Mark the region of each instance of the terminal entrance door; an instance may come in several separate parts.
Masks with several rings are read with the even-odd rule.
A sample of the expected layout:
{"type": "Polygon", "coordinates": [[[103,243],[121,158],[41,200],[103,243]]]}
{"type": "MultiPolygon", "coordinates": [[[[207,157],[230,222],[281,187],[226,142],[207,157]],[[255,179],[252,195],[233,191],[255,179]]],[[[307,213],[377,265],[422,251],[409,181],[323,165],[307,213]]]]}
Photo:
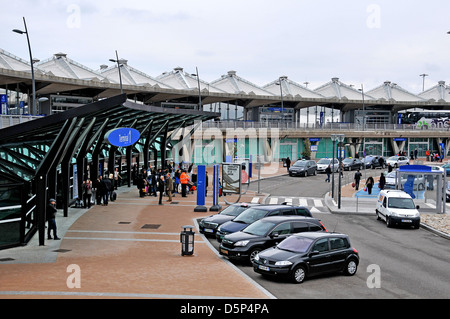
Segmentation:
{"type": "Polygon", "coordinates": [[[383,156],[383,144],[382,142],[374,141],[367,141],[365,142],[365,146],[364,148],[366,156],[369,155],[379,156],[383,156]]]}
{"type": "Polygon", "coordinates": [[[298,155],[297,154],[297,146],[296,144],[292,144],[282,143],[280,149],[280,159],[284,159],[288,157],[293,161],[297,160],[298,155]]]}

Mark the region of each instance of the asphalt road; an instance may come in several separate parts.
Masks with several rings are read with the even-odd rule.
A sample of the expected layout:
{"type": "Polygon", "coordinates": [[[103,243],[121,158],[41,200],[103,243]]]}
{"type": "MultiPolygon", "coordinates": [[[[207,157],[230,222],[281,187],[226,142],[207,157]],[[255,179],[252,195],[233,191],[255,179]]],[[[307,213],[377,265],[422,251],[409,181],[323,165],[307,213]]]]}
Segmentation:
{"type": "MultiPolygon", "coordinates": [[[[353,246],[358,250],[361,260],[357,274],[352,277],[347,277],[340,274],[328,275],[308,279],[302,285],[296,285],[281,279],[265,278],[253,271],[252,267],[240,264],[236,264],[240,269],[279,299],[331,298],[374,299],[448,298],[450,294],[450,242],[423,229],[387,228],[384,222],[377,221],[375,216],[321,214],[317,214],[329,231],[343,232],[349,235],[353,246]]],[[[324,175],[303,178],[281,177],[261,182],[261,191],[276,196],[322,197],[328,190],[328,184],[324,182],[324,175]]],[[[212,238],[211,243],[218,248],[216,240],[212,238]]],[[[256,186],[252,184],[251,189],[256,186]]]]}

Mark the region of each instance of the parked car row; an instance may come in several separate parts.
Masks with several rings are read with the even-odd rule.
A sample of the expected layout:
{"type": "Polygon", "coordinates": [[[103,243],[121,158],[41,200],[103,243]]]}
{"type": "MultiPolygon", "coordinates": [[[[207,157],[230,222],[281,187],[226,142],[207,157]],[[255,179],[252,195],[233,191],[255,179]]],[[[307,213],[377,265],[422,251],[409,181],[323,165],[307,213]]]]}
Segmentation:
{"type": "Polygon", "coordinates": [[[359,253],[351,247],[349,237],[343,234],[329,233],[321,221],[313,217],[308,208],[301,206],[245,204],[233,204],[220,213],[203,219],[199,223],[200,232],[206,235],[214,236],[220,244],[219,254],[231,260],[237,260],[247,262],[253,266],[254,271],[263,275],[280,276],[286,276],[296,283],[301,283],[308,277],[313,275],[339,271],[349,275],[355,275],[359,262],[359,253]]]}

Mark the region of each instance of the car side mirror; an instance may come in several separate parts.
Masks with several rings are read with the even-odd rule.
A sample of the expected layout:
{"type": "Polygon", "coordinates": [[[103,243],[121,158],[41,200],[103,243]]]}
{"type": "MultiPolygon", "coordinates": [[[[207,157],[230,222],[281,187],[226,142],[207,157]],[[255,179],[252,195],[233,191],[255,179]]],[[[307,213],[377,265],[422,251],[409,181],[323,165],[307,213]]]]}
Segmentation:
{"type": "Polygon", "coordinates": [[[320,252],[316,250],[314,251],[313,251],[309,253],[309,257],[312,257],[317,255],[321,253],[320,252]]]}
{"type": "Polygon", "coordinates": [[[271,236],[269,237],[274,238],[278,238],[279,237],[279,233],[277,232],[275,232],[269,235],[271,236]]]}
{"type": "Polygon", "coordinates": [[[420,208],[419,204],[418,206],[417,204],[416,209],[419,210],[420,208]]]}

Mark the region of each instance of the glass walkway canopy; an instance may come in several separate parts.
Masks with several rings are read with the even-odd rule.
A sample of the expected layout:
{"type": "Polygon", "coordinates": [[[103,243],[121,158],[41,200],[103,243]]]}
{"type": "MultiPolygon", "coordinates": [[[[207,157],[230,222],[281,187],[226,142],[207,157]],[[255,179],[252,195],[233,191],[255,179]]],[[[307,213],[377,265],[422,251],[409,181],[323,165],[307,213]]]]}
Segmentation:
{"type": "Polygon", "coordinates": [[[186,127],[192,126],[195,122],[216,119],[220,114],[187,109],[171,109],[133,103],[127,100],[126,95],[120,95],[46,117],[0,130],[0,249],[24,245],[37,233],[39,234],[39,245],[45,245],[45,229],[47,201],[51,198],[56,198],[58,207],[64,211],[64,216],[68,217],[68,208],[75,200],[76,194],[81,194],[82,181],[88,178],[94,180],[104,172],[105,162],[108,170],[111,174],[118,165],[122,175],[131,188],[131,174],[133,160],[139,168],[147,168],[150,162],[155,162],[165,169],[167,157],[172,146],[170,133],[186,127]],[[140,140],[131,147],[115,147],[105,140],[105,133],[117,128],[132,128],[140,132],[140,140]]]}

